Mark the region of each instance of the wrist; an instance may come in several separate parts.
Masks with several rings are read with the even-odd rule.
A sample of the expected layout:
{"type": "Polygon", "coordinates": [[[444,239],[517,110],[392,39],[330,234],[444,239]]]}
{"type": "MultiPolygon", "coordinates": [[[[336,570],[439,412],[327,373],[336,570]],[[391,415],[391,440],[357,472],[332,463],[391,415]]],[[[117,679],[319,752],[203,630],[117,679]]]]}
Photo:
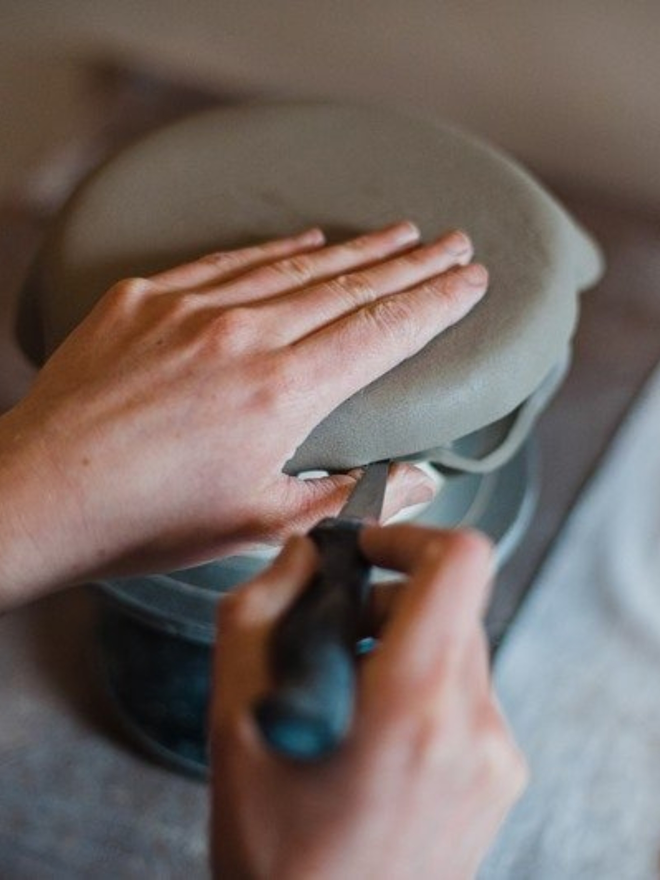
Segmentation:
{"type": "Polygon", "coordinates": [[[76,580],[78,575],[73,554],[76,544],[71,538],[72,530],[68,525],[71,505],[56,466],[56,458],[49,448],[47,432],[33,431],[20,406],[0,417],[0,610],[17,605],[76,580]]]}

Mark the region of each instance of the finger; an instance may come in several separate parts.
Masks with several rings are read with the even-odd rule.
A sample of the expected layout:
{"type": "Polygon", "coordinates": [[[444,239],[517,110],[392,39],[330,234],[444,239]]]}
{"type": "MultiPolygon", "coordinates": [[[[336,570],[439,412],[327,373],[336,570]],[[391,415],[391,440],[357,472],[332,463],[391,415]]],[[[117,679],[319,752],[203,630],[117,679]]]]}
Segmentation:
{"type": "Polygon", "coordinates": [[[378,582],[372,585],[368,598],[368,603],[365,615],[365,637],[379,638],[402,596],[407,584],[404,580],[378,582]]]}
{"type": "Polygon", "coordinates": [[[223,306],[265,300],[310,286],[343,273],[386,259],[417,243],[420,235],[419,229],[407,220],[388,227],[368,233],[352,240],[318,250],[312,253],[293,256],[249,272],[218,292],[219,300],[223,306]]]}
{"type": "Polygon", "coordinates": [[[384,673],[412,683],[433,675],[439,664],[452,666],[472,642],[475,630],[479,630],[493,571],[493,557],[491,544],[485,537],[475,532],[436,532],[411,526],[395,526],[382,529],[366,528],[360,543],[369,559],[379,565],[402,567],[412,572],[409,582],[385,628],[380,649],[375,659],[384,673]]]}
{"type": "Polygon", "coordinates": [[[402,523],[380,527],[370,526],[364,529],[360,539],[363,552],[372,563],[382,568],[410,575],[419,567],[421,559],[430,548],[441,554],[444,547],[457,533],[451,529],[444,530],[428,526],[422,526],[414,524],[402,523]]]}
{"type": "Polygon", "coordinates": [[[318,562],[314,542],[303,535],[292,535],[286,542],[280,552],[267,569],[251,580],[228,598],[232,602],[230,611],[221,603],[218,619],[219,638],[227,638],[228,630],[239,635],[249,629],[272,625],[303,588],[311,577],[318,562]]]}
{"type": "MultiPolygon", "coordinates": [[[[368,268],[335,277],[325,283],[313,285],[284,298],[267,302],[262,309],[262,317],[272,316],[271,325],[278,328],[283,342],[290,343],[337,319],[381,298],[420,284],[459,265],[466,265],[473,256],[471,241],[464,233],[456,231],[442,237],[433,243],[368,268]]],[[[311,259],[321,259],[318,253],[311,259]]]]}
{"type": "MultiPolygon", "coordinates": [[[[388,580],[374,583],[369,591],[368,602],[365,615],[364,637],[380,638],[392,616],[396,613],[402,598],[408,586],[407,580],[388,580]]],[[[474,648],[471,652],[471,660],[474,664],[473,672],[478,673],[478,677],[482,677],[481,673],[486,670],[487,676],[484,680],[484,684],[490,679],[489,670],[489,647],[485,632],[482,628],[474,632],[474,648]]]]}
{"type": "Polygon", "coordinates": [[[316,424],[346,399],[422,349],[432,339],[465,316],[482,298],[486,290],[488,275],[484,266],[473,264],[443,274],[407,291],[382,298],[344,317],[291,345],[288,352],[306,386],[317,389],[317,394],[308,396],[310,418],[316,424]]]}
{"type": "Polygon", "coordinates": [[[248,271],[273,262],[309,252],[319,248],[325,243],[325,236],[319,228],[313,228],[296,235],[241,249],[225,251],[209,254],[190,262],[151,276],[151,281],[169,290],[183,290],[208,285],[225,283],[248,271]]]}
{"type": "Polygon", "coordinates": [[[220,716],[232,716],[251,705],[257,695],[263,692],[268,682],[267,657],[267,640],[272,627],[276,621],[311,579],[317,564],[317,556],[314,544],[310,539],[298,536],[291,539],[271,566],[263,573],[233,594],[220,600],[217,617],[218,633],[215,661],[215,680],[221,696],[214,702],[220,716]]]}
{"type": "MultiPolygon", "coordinates": [[[[282,492],[273,500],[276,509],[268,519],[271,527],[274,521],[276,537],[281,539],[293,534],[307,531],[322,519],[339,514],[362,475],[362,470],[358,469],[345,474],[339,474],[321,478],[306,480],[289,477],[283,478],[282,492]]],[[[386,520],[402,509],[432,500],[436,491],[436,483],[423,471],[412,465],[398,463],[390,467],[381,517],[386,520]]]]}

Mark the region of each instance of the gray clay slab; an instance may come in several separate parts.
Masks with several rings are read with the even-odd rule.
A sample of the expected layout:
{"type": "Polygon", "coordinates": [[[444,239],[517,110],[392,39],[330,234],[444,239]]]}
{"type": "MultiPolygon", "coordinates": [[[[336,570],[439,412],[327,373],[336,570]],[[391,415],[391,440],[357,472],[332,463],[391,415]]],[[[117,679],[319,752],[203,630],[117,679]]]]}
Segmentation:
{"type": "Polygon", "coordinates": [[[42,315],[48,349],[55,347],[111,284],[121,277],[146,274],[200,254],[285,234],[319,223],[336,240],[407,216],[417,222],[427,240],[455,226],[470,231],[478,256],[491,269],[490,293],[465,320],[430,343],[423,351],[344,403],[312,432],[289,465],[292,471],[314,468],[342,469],[375,460],[410,456],[444,446],[505,416],[532,394],[566,352],[577,320],[577,291],[592,283],[600,272],[600,257],[593,243],[560,206],[526,171],[493,149],[454,129],[375,108],[326,104],[277,104],[214,110],[165,128],[124,151],[103,167],[77,193],[62,216],[42,260],[39,278],[42,315]]]}

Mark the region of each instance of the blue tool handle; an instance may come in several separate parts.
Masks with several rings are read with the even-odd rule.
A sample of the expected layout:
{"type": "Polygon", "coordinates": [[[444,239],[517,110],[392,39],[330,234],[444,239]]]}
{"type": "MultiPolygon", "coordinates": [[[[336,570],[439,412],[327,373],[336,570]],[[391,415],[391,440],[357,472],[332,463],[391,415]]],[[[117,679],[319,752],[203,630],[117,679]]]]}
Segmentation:
{"type": "Polygon", "coordinates": [[[255,719],[264,739],[272,750],[286,757],[302,761],[315,761],[327,756],[340,746],[349,730],[353,716],[356,684],[356,645],[360,635],[364,605],[368,596],[370,565],[360,551],[358,542],[362,521],[336,518],[321,521],[309,534],[316,544],[320,555],[320,566],[315,578],[285,614],[273,631],[269,648],[269,657],[273,689],[255,705],[255,719]]]}

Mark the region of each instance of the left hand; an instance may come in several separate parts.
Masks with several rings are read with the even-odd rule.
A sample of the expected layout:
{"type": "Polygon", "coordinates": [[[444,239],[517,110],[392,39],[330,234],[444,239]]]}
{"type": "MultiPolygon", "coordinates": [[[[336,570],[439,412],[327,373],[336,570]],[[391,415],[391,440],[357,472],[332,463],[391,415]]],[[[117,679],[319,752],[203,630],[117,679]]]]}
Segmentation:
{"type": "MultiPolygon", "coordinates": [[[[458,232],[419,247],[419,232],[411,223],[402,223],[329,248],[318,230],[293,238],[211,256],[149,278],[127,279],[114,286],[46,364],[29,396],[0,421],[0,602],[20,601],[59,585],[111,574],[180,568],[266,542],[275,543],[340,509],[356,480],[350,474],[305,482],[283,475],[283,465],[313,428],[341,402],[411,355],[470,310],[485,292],[487,271],[469,263],[473,252],[468,237],[458,232]]],[[[398,466],[390,479],[386,515],[433,495],[427,478],[413,466],[398,466]]]]}

